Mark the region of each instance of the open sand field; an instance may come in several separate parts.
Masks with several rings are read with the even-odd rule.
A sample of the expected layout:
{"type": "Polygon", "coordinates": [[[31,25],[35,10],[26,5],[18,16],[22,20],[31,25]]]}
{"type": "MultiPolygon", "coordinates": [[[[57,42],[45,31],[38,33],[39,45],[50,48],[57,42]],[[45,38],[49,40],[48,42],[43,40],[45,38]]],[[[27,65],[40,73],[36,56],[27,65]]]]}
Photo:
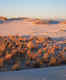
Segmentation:
{"type": "Polygon", "coordinates": [[[34,24],[33,22],[29,21],[20,20],[16,21],[17,20],[13,21],[6,21],[5,23],[1,24],[0,25],[0,34],[3,35],[13,34],[13,35],[17,34],[22,35],[32,35],[30,36],[35,35],[44,35],[55,38],[62,38],[60,37],[66,38],[66,34],[65,36],[66,32],[66,24],[59,24],[61,23],[57,24],[34,24]]]}

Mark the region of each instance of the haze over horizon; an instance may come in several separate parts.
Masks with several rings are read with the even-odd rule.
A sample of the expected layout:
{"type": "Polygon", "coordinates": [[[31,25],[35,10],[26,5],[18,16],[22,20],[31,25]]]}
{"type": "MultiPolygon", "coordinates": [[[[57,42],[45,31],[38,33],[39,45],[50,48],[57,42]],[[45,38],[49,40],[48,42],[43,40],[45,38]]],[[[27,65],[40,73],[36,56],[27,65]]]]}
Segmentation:
{"type": "Polygon", "coordinates": [[[7,16],[5,17],[18,16],[31,17],[36,18],[34,17],[47,18],[62,18],[66,19],[66,9],[65,11],[66,7],[66,0],[0,0],[0,16],[7,16]]]}

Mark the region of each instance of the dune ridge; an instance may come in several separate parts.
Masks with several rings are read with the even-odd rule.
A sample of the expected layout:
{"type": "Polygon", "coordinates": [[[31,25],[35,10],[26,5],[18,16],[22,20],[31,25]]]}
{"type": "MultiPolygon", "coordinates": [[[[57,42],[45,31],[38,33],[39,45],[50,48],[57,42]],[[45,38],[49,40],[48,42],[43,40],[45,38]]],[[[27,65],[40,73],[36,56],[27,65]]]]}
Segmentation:
{"type": "Polygon", "coordinates": [[[13,35],[8,35],[10,36],[0,36],[0,71],[12,71],[26,69],[33,68],[37,68],[41,67],[40,68],[44,67],[55,66],[62,65],[66,64],[66,40],[60,42],[52,39],[53,38],[42,36],[23,36],[15,35],[17,36],[13,35]]]}

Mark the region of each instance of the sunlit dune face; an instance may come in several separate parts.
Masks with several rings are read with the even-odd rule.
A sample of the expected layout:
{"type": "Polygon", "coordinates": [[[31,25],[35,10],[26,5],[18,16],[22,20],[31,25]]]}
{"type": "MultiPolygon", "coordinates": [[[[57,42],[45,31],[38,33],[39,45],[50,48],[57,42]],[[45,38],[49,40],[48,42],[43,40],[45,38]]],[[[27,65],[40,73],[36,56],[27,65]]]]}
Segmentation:
{"type": "Polygon", "coordinates": [[[7,20],[7,18],[2,16],[1,15],[0,20],[7,20]]]}
{"type": "Polygon", "coordinates": [[[12,71],[17,70],[21,69],[20,68],[20,65],[18,64],[14,64],[11,69],[12,71]]]}
{"type": "Polygon", "coordinates": [[[47,62],[48,62],[48,57],[49,57],[48,53],[45,53],[43,56],[43,60],[47,62]]]}
{"type": "Polygon", "coordinates": [[[32,59],[36,59],[37,55],[37,54],[32,53],[32,59]]]}
{"type": "Polygon", "coordinates": [[[51,57],[50,60],[49,65],[56,65],[56,58],[55,57],[51,57]]]}
{"type": "Polygon", "coordinates": [[[4,59],[5,58],[0,58],[0,67],[3,67],[4,59]]]}
{"type": "Polygon", "coordinates": [[[34,45],[32,41],[30,41],[27,45],[27,46],[29,49],[34,48],[34,45]]]}
{"type": "Polygon", "coordinates": [[[6,53],[5,58],[5,60],[10,60],[12,56],[12,54],[10,53],[6,53]]]}
{"type": "Polygon", "coordinates": [[[5,50],[5,46],[4,43],[0,43],[0,50],[1,52],[5,50]]]}
{"type": "Polygon", "coordinates": [[[55,48],[51,48],[50,53],[53,55],[55,55],[55,48]]]}
{"type": "Polygon", "coordinates": [[[39,49],[38,51],[38,55],[41,55],[42,53],[42,49],[39,49]]]}

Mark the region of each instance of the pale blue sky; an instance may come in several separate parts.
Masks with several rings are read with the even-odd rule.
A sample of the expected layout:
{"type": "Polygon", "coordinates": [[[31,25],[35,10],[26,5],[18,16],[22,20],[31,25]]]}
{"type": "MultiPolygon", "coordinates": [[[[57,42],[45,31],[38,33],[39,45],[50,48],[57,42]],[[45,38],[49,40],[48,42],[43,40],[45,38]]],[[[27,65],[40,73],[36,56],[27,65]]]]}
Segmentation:
{"type": "Polygon", "coordinates": [[[0,16],[19,16],[34,17],[49,18],[56,18],[54,17],[61,18],[66,18],[66,0],[0,0],[0,16]]]}

